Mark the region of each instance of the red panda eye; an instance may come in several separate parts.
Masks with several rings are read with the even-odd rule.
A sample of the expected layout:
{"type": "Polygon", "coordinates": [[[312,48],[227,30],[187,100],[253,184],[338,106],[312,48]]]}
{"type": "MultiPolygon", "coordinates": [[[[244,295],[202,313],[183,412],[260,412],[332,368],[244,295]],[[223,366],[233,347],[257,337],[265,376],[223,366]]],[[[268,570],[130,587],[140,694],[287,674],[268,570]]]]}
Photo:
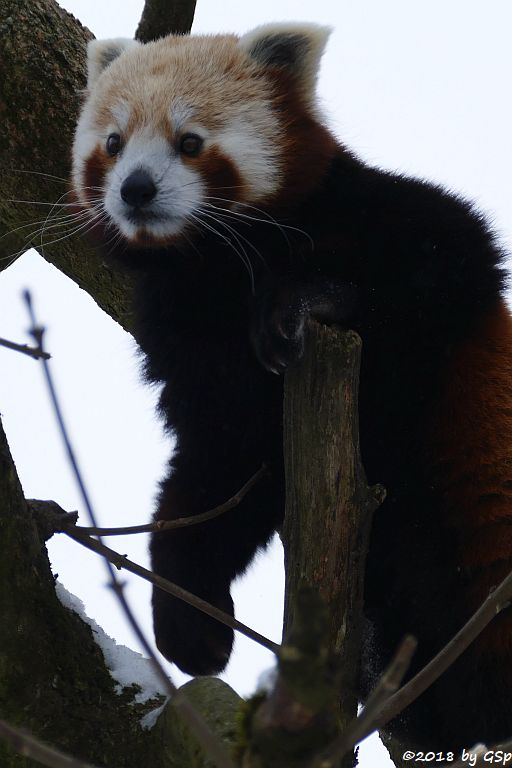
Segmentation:
{"type": "Polygon", "coordinates": [[[108,136],[106,143],[106,150],[109,155],[113,157],[118,154],[121,148],[121,138],[119,134],[113,133],[108,136]]]}
{"type": "Polygon", "coordinates": [[[199,136],[195,134],[186,134],[181,138],[180,145],[180,152],[190,157],[198,156],[203,144],[203,139],[199,136]]]}

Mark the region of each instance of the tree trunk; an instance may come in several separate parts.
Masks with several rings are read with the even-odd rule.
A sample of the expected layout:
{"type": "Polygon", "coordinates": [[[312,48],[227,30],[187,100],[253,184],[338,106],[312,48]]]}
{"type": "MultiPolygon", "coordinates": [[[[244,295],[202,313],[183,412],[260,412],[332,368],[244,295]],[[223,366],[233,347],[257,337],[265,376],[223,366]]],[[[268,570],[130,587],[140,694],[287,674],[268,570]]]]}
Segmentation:
{"type": "MultiPolygon", "coordinates": [[[[77,756],[102,765],[139,766],[144,764],[149,738],[139,725],[140,711],[115,694],[113,681],[105,666],[102,654],[95,642],[90,628],[75,614],[65,609],[56,598],[53,579],[45,547],[23,495],[3,430],[0,425],[0,617],[0,716],[14,725],[19,724],[44,740],[77,756]]],[[[4,768],[19,768],[33,763],[13,753],[0,741],[0,765],[4,768]]]]}
{"type": "MultiPolygon", "coordinates": [[[[286,480],[286,511],[283,535],[286,575],[284,642],[280,655],[277,678],[271,693],[257,709],[249,727],[249,748],[243,768],[308,768],[321,762],[319,755],[357,716],[357,688],[361,642],[364,571],[372,513],[382,500],[384,492],[380,486],[368,488],[360,459],[357,402],[361,341],[354,332],[345,333],[311,322],[307,328],[304,359],[286,374],[284,405],[284,445],[286,480]]],[[[352,768],[355,756],[349,752],[341,762],[342,768],[352,768]]]]}
{"type": "Polygon", "coordinates": [[[383,498],[383,489],[379,486],[368,488],[360,457],[357,406],[361,341],[354,332],[343,333],[311,322],[303,362],[287,374],[284,410],[284,433],[286,484],[286,512],[283,533],[286,575],[285,604],[285,640],[293,625],[297,596],[302,585],[313,588],[321,597],[327,609],[326,648],[340,657],[341,670],[340,691],[341,724],[344,728],[357,714],[357,688],[361,642],[364,571],[372,514],[383,498]]]}
{"type": "Polygon", "coordinates": [[[94,35],[53,0],[0,0],[0,58],[2,73],[0,80],[0,226],[0,270],[5,268],[28,248],[35,247],[45,258],[92,295],[99,306],[126,328],[130,328],[129,281],[127,277],[106,267],[90,245],[76,236],[50,243],[65,234],[64,229],[47,229],[44,235],[40,234],[47,216],[61,215],[62,209],[54,209],[47,203],[70,202],[70,149],[80,102],[80,93],[85,87],[85,45],[94,35]],[[21,200],[45,203],[41,205],[29,205],[21,200]]]}

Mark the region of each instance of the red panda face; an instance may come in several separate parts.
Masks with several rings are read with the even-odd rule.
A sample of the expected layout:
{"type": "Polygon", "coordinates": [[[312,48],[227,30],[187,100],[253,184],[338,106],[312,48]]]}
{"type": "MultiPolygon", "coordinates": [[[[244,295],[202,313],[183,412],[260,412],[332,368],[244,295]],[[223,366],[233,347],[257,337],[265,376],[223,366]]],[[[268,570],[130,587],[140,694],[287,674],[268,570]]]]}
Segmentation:
{"type": "Polygon", "coordinates": [[[304,124],[304,116],[291,115],[284,106],[287,92],[293,89],[303,114],[314,112],[313,97],[318,62],[328,33],[319,27],[288,26],[264,27],[239,39],[231,35],[207,37],[170,37],[145,45],[126,40],[94,41],[89,46],[88,94],[77,126],[73,150],[73,185],[80,204],[99,222],[108,221],[129,244],[170,243],[210,227],[217,210],[233,210],[245,206],[265,206],[283,191],[294,146],[291,126],[304,124]]]}

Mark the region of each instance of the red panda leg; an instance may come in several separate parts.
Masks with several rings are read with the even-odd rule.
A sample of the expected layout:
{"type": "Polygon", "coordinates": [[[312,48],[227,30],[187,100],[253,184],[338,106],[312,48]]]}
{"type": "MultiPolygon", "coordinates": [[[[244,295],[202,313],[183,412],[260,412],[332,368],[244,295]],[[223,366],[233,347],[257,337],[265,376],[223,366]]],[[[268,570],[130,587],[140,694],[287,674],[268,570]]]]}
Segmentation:
{"type": "MultiPolygon", "coordinates": [[[[267,543],[279,522],[283,507],[282,490],[273,478],[263,478],[235,508],[210,521],[177,530],[153,534],[151,544],[152,566],[157,573],[233,616],[233,602],[230,595],[230,584],[235,577],[244,571],[257,549],[267,543]]],[[[153,615],[156,643],[163,655],[175,663],[185,672],[192,675],[214,674],[222,671],[228,662],[233,643],[233,630],[195,608],[155,587],[153,594],[153,615]]],[[[204,491],[204,477],[191,462],[180,462],[178,456],[178,465],[163,485],[156,518],[162,520],[191,516],[208,510],[227,500],[259,466],[240,472],[240,481],[233,471],[223,480],[221,466],[216,474],[217,481],[204,491]]]]}
{"type": "MultiPolygon", "coordinates": [[[[417,496],[417,509],[429,492],[436,501],[420,520],[421,541],[413,541],[414,526],[406,545],[392,554],[403,579],[405,572],[409,597],[400,605],[406,615],[380,616],[389,647],[400,638],[390,633],[413,631],[419,639],[417,668],[430,659],[473,614],[491,591],[512,569],[512,318],[505,304],[500,304],[485,319],[478,332],[455,353],[441,384],[443,395],[432,416],[430,438],[425,463],[429,484],[417,496]]],[[[490,745],[512,736],[512,610],[508,608],[492,621],[446,673],[392,724],[390,730],[406,743],[423,750],[459,751],[481,741],[490,745]]],[[[398,578],[390,587],[394,601],[400,600],[395,591],[398,578]]],[[[407,515],[414,518],[415,508],[412,498],[407,515]]]]}

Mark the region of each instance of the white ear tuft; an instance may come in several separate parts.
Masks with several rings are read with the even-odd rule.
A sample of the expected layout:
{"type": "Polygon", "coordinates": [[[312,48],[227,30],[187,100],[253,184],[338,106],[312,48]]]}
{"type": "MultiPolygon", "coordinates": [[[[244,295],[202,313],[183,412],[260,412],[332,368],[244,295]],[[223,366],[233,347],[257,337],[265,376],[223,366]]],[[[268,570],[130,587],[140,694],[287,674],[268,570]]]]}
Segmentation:
{"type": "Polygon", "coordinates": [[[87,87],[90,89],[95,83],[103,71],[117,58],[125,51],[141,44],[136,41],[125,37],[105,40],[93,40],[88,43],[87,52],[87,66],[88,76],[87,87]]]}
{"type": "Polygon", "coordinates": [[[275,24],[268,24],[257,27],[240,38],[240,45],[252,58],[264,67],[277,68],[286,71],[297,79],[308,96],[312,96],[316,83],[321,58],[332,28],[311,23],[296,23],[284,22],[275,24]]]}

